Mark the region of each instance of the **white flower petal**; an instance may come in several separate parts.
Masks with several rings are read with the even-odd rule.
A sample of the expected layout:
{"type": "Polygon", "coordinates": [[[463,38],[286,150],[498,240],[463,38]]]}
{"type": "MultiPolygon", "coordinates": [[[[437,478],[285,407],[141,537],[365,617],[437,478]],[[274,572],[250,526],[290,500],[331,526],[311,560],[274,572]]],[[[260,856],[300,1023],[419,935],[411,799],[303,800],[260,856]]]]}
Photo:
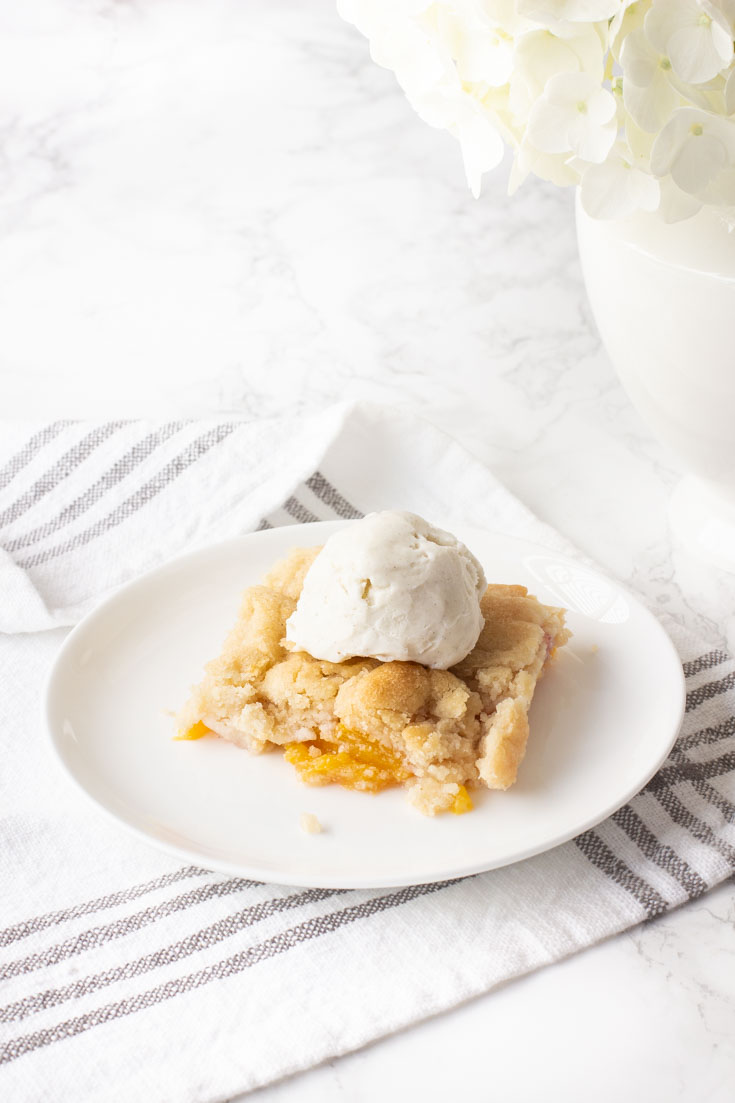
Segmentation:
{"type": "Polygon", "coordinates": [[[510,92],[510,106],[516,114],[525,117],[534,101],[540,97],[549,79],[554,76],[566,72],[586,71],[600,86],[604,75],[604,57],[602,44],[594,27],[581,25],[566,29],[574,33],[552,34],[547,30],[538,28],[521,34],[515,41],[510,92]]]}
{"type": "Polygon", "coordinates": [[[562,39],[552,35],[547,30],[535,30],[521,36],[515,43],[513,65],[510,81],[510,107],[517,116],[526,116],[535,100],[540,97],[547,82],[553,75],[566,71],[577,71],[580,67],[578,57],[570,46],[562,39]]]}
{"type": "Polygon", "coordinates": [[[734,50],[735,21],[729,13],[727,17],[713,18],[711,29],[713,44],[724,65],[732,62],[734,50]]]}
{"type": "Polygon", "coordinates": [[[682,80],[693,83],[702,83],[711,79],[729,64],[733,55],[733,42],[731,33],[724,16],[713,8],[710,15],[697,0],[654,0],[644,22],[645,32],[653,47],[660,53],[670,57],[673,68],[682,80]]]}
{"type": "Polygon", "coordinates": [[[613,96],[605,89],[600,88],[595,90],[589,97],[587,101],[587,116],[590,122],[599,125],[603,125],[611,121],[614,117],[616,113],[616,105],[613,96]]]}
{"type": "Polygon", "coordinates": [[[659,181],[661,193],[659,212],[664,222],[673,223],[687,219],[696,214],[702,208],[702,203],[694,197],[688,195],[676,186],[671,177],[668,176],[659,181]]]}
{"type": "Polygon", "coordinates": [[[652,145],[654,141],[654,135],[641,129],[629,116],[625,122],[625,139],[634,161],[639,167],[649,170],[652,145]]]}
{"type": "Polygon", "coordinates": [[[569,136],[570,124],[570,114],[566,106],[548,102],[542,99],[535,104],[530,113],[527,128],[527,135],[530,142],[535,148],[541,152],[553,154],[570,152],[572,148],[569,136]]]}
{"type": "Polygon", "coordinates": [[[577,162],[569,158],[569,154],[551,155],[540,152],[524,141],[517,152],[511,176],[511,182],[514,189],[531,173],[558,186],[570,186],[580,182],[580,173],[577,162]]]}
{"type": "Polygon", "coordinates": [[[456,55],[457,66],[461,79],[472,82],[484,82],[493,86],[501,86],[507,83],[511,77],[513,66],[513,58],[512,43],[489,35],[474,37],[465,35],[462,39],[461,46],[456,55]]]}
{"type": "Polygon", "coordinates": [[[707,204],[731,208],[732,213],[735,214],[735,166],[729,165],[720,172],[700,194],[707,204]]]}
{"type": "Polygon", "coordinates": [[[371,40],[371,55],[376,64],[393,71],[406,94],[417,94],[431,87],[451,74],[453,68],[448,52],[443,53],[434,46],[425,32],[415,24],[407,22],[396,25],[391,36],[383,36],[371,40]]]}
{"type": "Polygon", "coordinates": [[[695,0],[653,0],[652,6],[645,17],[644,26],[646,35],[653,48],[660,54],[668,55],[668,43],[672,34],[679,30],[686,29],[692,26],[696,26],[702,11],[695,0]]]}
{"type": "Polygon", "coordinates": [[[543,22],[547,21],[594,22],[612,18],[623,7],[622,0],[517,0],[517,9],[519,13],[529,18],[543,22]]]}
{"type": "Polygon", "coordinates": [[[724,92],[725,111],[729,115],[735,114],[735,68],[733,68],[728,77],[725,85],[724,92]]]}
{"type": "Polygon", "coordinates": [[[581,102],[586,102],[593,93],[599,90],[599,83],[591,75],[584,72],[568,72],[552,77],[546,86],[545,97],[552,103],[567,106],[574,106],[581,102]]]}
{"type": "Polygon", "coordinates": [[[638,87],[631,81],[623,79],[623,100],[625,107],[637,125],[651,134],[659,131],[679,102],[678,95],[663,72],[658,70],[655,77],[647,87],[638,87]]]}
{"type": "Polygon", "coordinates": [[[625,39],[620,54],[620,60],[623,70],[626,84],[631,82],[640,87],[647,87],[655,77],[659,69],[660,56],[652,47],[643,29],[633,30],[625,39]]]}
{"type": "Polygon", "coordinates": [[[662,177],[670,174],[678,187],[708,203],[710,194],[720,195],[720,178],[723,172],[725,181],[729,180],[728,170],[735,165],[735,122],[694,108],[678,108],[654,142],[651,154],[651,170],[655,176],[662,177]]]}
{"type": "Polygon", "coordinates": [[[702,8],[725,32],[731,40],[735,38],[735,0],[699,0],[702,8]]]}
{"type": "Polygon", "coordinates": [[[512,39],[498,32],[498,28],[494,22],[483,16],[481,11],[473,5],[466,7],[435,4],[432,10],[433,24],[432,40],[443,42],[456,64],[460,79],[469,82],[481,82],[500,87],[509,80],[512,70],[512,39]]]}
{"type": "Polygon", "coordinates": [[[494,126],[478,112],[462,121],[455,130],[460,141],[467,180],[473,196],[477,199],[480,195],[482,175],[496,167],[502,161],[504,153],[504,143],[494,126]]]}
{"type": "Polygon", "coordinates": [[[630,173],[631,179],[629,187],[629,193],[635,196],[636,201],[641,210],[652,211],[658,209],[660,202],[660,183],[648,173],[631,167],[630,173]]]}
{"type": "Polygon", "coordinates": [[[593,165],[586,169],[581,182],[580,195],[583,208],[592,218],[613,219],[626,217],[639,210],[651,211],[657,209],[660,198],[659,183],[648,175],[635,168],[619,153],[613,153],[603,164],[593,165]]]}
{"type": "Polygon", "coordinates": [[[584,160],[594,163],[598,163],[604,161],[614,144],[617,133],[617,122],[613,120],[601,128],[588,126],[576,142],[573,148],[575,153],[584,160]]]}
{"type": "Polygon", "coordinates": [[[725,30],[729,31],[731,37],[735,36],[735,0],[701,0],[702,8],[714,19],[718,20],[725,30]]]}
{"type": "Polygon", "coordinates": [[[614,142],[617,129],[615,100],[611,93],[599,87],[589,75],[584,73],[564,73],[551,78],[547,84],[543,97],[535,103],[529,115],[527,133],[530,143],[541,152],[556,153],[570,152],[588,161],[598,162],[604,160],[614,142]]]}
{"type": "Polygon", "coordinates": [[[691,127],[702,121],[697,117],[698,113],[690,109],[679,109],[673,113],[672,117],[655,139],[651,152],[651,170],[655,176],[660,177],[668,175],[675,158],[691,127]]]}
{"type": "Polygon", "coordinates": [[[684,142],[673,159],[671,169],[671,176],[678,187],[689,194],[697,195],[709,185],[727,163],[727,153],[722,143],[715,137],[702,133],[696,139],[684,142]]]}
{"type": "Polygon", "coordinates": [[[625,7],[620,10],[610,23],[609,32],[609,44],[614,57],[619,60],[621,46],[629,34],[643,26],[644,18],[648,9],[645,4],[629,0],[625,7]]]}
{"type": "Polygon", "coordinates": [[[724,33],[720,27],[713,22],[708,26],[700,25],[682,28],[671,34],[668,40],[668,52],[673,69],[682,80],[696,84],[702,83],[713,78],[728,64],[732,57],[733,47],[732,40],[728,39],[729,51],[725,52],[721,38],[724,33]]]}
{"type": "Polygon", "coordinates": [[[656,132],[661,128],[679,102],[679,96],[672,83],[671,61],[653,49],[643,30],[639,28],[631,32],[625,40],[621,52],[623,104],[637,125],[650,132],[656,132]]]}

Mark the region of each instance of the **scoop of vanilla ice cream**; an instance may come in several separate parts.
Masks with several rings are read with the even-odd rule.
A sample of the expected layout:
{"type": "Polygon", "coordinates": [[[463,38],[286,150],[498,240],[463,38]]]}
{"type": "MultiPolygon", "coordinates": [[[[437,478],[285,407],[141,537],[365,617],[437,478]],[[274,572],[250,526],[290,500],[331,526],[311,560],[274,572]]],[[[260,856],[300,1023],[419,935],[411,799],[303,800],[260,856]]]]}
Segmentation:
{"type": "Polygon", "coordinates": [[[482,567],[469,550],[451,534],[436,528],[417,515],[405,512],[385,511],[369,515],[332,535],[309,568],[296,609],[287,622],[286,639],[295,647],[317,658],[337,662],[353,657],[372,657],[385,661],[396,660],[413,661],[438,669],[447,669],[464,658],[475,645],[484,623],[479,601],[487,586],[482,567]]]}

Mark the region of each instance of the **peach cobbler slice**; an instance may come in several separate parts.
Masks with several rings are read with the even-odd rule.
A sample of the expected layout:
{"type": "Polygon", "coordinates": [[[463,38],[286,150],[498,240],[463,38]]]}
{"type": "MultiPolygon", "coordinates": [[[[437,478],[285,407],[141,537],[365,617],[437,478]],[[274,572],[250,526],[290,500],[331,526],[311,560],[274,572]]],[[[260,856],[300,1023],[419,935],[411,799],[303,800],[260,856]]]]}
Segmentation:
{"type": "Polygon", "coordinates": [[[543,605],[521,586],[489,585],[481,602],[484,625],[474,650],[450,670],[429,669],[417,663],[355,658],[338,663],[317,659],[285,642],[286,620],[294,611],[306,573],[320,548],[296,549],[270,571],[261,584],[245,590],[238,620],[226,639],[221,655],[208,664],[205,675],[179,717],[181,738],[195,739],[210,732],[255,753],[280,747],[305,784],[316,785],[336,783],[351,789],[375,792],[391,786],[405,786],[413,804],[426,814],[469,811],[472,788],[506,789],[514,783],[528,740],[528,713],[537,680],[557,648],[568,640],[563,610],[543,605]]]}

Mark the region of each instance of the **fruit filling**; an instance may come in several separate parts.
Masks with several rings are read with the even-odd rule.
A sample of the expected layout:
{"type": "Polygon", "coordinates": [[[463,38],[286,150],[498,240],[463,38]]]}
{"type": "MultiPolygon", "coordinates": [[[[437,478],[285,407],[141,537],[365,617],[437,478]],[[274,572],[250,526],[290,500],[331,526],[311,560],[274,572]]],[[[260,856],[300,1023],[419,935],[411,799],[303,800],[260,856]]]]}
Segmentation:
{"type": "MultiPolygon", "coordinates": [[[[320,736],[312,740],[286,744],[284,756],[296,769],[302,782],[311,785],[338,784],[348,789],[375,792],[400,785],[413,776],[413,772],[396,753],[379,743],[369,740],[361,733],[347,728],[340,724],[334,737],[320,736]]],[[[461,784],[448,810],[455,814],[462,814],[472,810],[473,804],[467,789],[461,784]]]]}
{"type": "Polygon", "coordinates": [[[401,784],[411,776],[412,771],[408,769],[400,757],[383,745],[367,739],[360,733],[339,725],[334,736],[320,736],[312,740],[286,744],[284,756],[296,769],[302,781],[311,785],[339,784],[346,788],[375,792],[401,784]]]}
{"type": "Polygon", "coordinates": [[[178,741],[195,740],[202,738],[207,735],[213,734],[209,728],[201,721],[197,722],[173,738],[178,741]]]}

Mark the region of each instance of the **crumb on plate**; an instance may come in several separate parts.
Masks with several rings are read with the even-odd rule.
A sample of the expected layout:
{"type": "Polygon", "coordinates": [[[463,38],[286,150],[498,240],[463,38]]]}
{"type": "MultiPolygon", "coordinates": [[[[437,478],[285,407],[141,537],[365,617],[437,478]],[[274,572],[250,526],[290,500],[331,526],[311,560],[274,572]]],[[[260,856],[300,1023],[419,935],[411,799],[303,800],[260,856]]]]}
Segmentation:
{"type": "Polygon", "coordinates": [[[321,833],[323,830],[322,824],[314,814],[305,812],[300,815],[300,827],[305,833],[313,835],[321,833]]]}

